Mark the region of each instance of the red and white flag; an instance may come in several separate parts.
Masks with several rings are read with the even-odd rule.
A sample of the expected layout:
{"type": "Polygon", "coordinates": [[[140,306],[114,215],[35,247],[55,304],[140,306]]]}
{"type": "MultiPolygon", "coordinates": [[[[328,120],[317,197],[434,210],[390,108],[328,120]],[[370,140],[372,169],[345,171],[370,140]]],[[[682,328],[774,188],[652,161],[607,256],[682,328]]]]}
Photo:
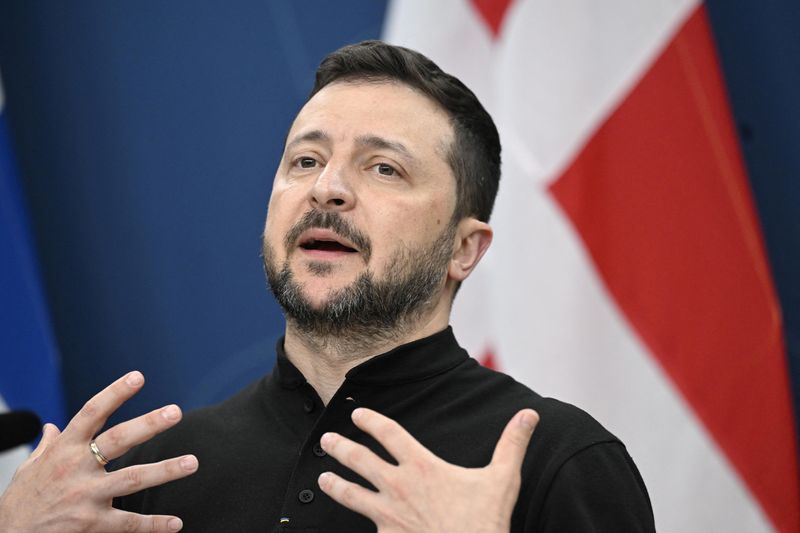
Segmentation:
{"type": "Polygon", "coordinates": [[[649,488],[659,532],[709,532],[800,531],[800,482],[781,316],[704,6],[696,0],[538,0],[392,0],[386,17],[385,40],[420,50],[472,88],[496,120],[503,145],[503,175],[493,220],[496,238],[487,256],[457,297],[453,320],[456,335],[473,354],[491,358],[492,363],[542,394],[574,403],[590,412],[625,442],[649,488]]]}

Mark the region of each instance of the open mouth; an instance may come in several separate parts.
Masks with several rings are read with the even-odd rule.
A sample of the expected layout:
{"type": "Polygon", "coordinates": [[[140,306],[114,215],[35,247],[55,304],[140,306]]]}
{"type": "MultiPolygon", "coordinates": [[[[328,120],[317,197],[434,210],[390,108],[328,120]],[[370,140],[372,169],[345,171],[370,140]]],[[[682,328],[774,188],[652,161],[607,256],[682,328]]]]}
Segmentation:
{"type": "Polygon", "coordinates": [[[349,238],[338,232],[329,228],[314,227],[306,230],[300,234],[295,242],[296,250],[299,249],[307,259],[318,261],[336,261],[350,257],[360,257],[366,261],[368,257],[367,253],[349,238]]]}
{"type": "Polygon", "coordinates": [[[307,250],[314,250],[326,252],[357,253],[357,250],[338,241],[334,240],[316,239],[312,238],[300,243],[300,248],[307,250]]]}

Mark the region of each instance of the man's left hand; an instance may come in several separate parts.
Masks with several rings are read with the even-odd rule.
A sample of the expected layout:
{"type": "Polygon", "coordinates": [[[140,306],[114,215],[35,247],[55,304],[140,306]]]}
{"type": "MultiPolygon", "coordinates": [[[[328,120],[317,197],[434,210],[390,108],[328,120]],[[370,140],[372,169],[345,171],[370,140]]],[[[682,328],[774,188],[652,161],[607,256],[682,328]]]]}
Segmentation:
{"type": "Polygon", "coordinates": [[[520,488],[522,463],[533,431],[539,419],[538,414],[529,408],[519,411],[507,424],[495,448],[491,462],[483,468],[465,468],[445,462],[424,447],[396,422],[372,410],[360,408],[353,412],[352,418],[355,425],[375,438],[397,461],[398,465],[388,463],[364,446],[335,433],[325,433],[320,443],[327,453],[374,485],[378,493],[328,472],[320,475],[319,484],[323,491],[340,504],[369,518],[376,524],[379,533],[442,532],[508,532],[512,513],[520,488]]]}

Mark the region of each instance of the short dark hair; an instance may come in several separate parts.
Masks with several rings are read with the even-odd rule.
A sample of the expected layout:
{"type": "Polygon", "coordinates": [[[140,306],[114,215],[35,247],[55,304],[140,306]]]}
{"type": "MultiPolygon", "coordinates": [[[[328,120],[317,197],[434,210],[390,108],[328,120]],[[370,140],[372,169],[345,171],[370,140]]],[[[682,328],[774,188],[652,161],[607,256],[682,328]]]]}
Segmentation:
{"type": "Polygon", "coordinates": [[[315,82],[309,99],[326,86],[337,81],[399,81],[419,91],[439,104],[450,116],[454,132],[454,140],[448,151],[448,161],[456,180],[456,206],[453,217],[456,221],[469,216],[488,222],[492,211],[500,179],[500,155],[501,149],[498,132],[492,119],[471,90],[455,77],[442,71],[433,61],[418,52],[403,47],[390,45],[380,41],[370,40],[340,48],[324,58],[317,69],[315,82]]]}

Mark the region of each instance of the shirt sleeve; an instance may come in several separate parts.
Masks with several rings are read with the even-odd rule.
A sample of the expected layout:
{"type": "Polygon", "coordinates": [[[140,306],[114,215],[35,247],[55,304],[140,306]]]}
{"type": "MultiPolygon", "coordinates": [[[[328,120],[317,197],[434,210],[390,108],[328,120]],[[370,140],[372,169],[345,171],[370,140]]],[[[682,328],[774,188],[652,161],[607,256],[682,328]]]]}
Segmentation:
{"type": "Polygon", "coordinates": [[[618,442],[604,442],[591,445],[576,453],[565,461],[554,477],[543,504],[537,525],[525,530],[552,533],[558,532],[627,533],[650,533],[655,531],[652,507],[645,485],[633,461],[622,444],[618,442]]]}

